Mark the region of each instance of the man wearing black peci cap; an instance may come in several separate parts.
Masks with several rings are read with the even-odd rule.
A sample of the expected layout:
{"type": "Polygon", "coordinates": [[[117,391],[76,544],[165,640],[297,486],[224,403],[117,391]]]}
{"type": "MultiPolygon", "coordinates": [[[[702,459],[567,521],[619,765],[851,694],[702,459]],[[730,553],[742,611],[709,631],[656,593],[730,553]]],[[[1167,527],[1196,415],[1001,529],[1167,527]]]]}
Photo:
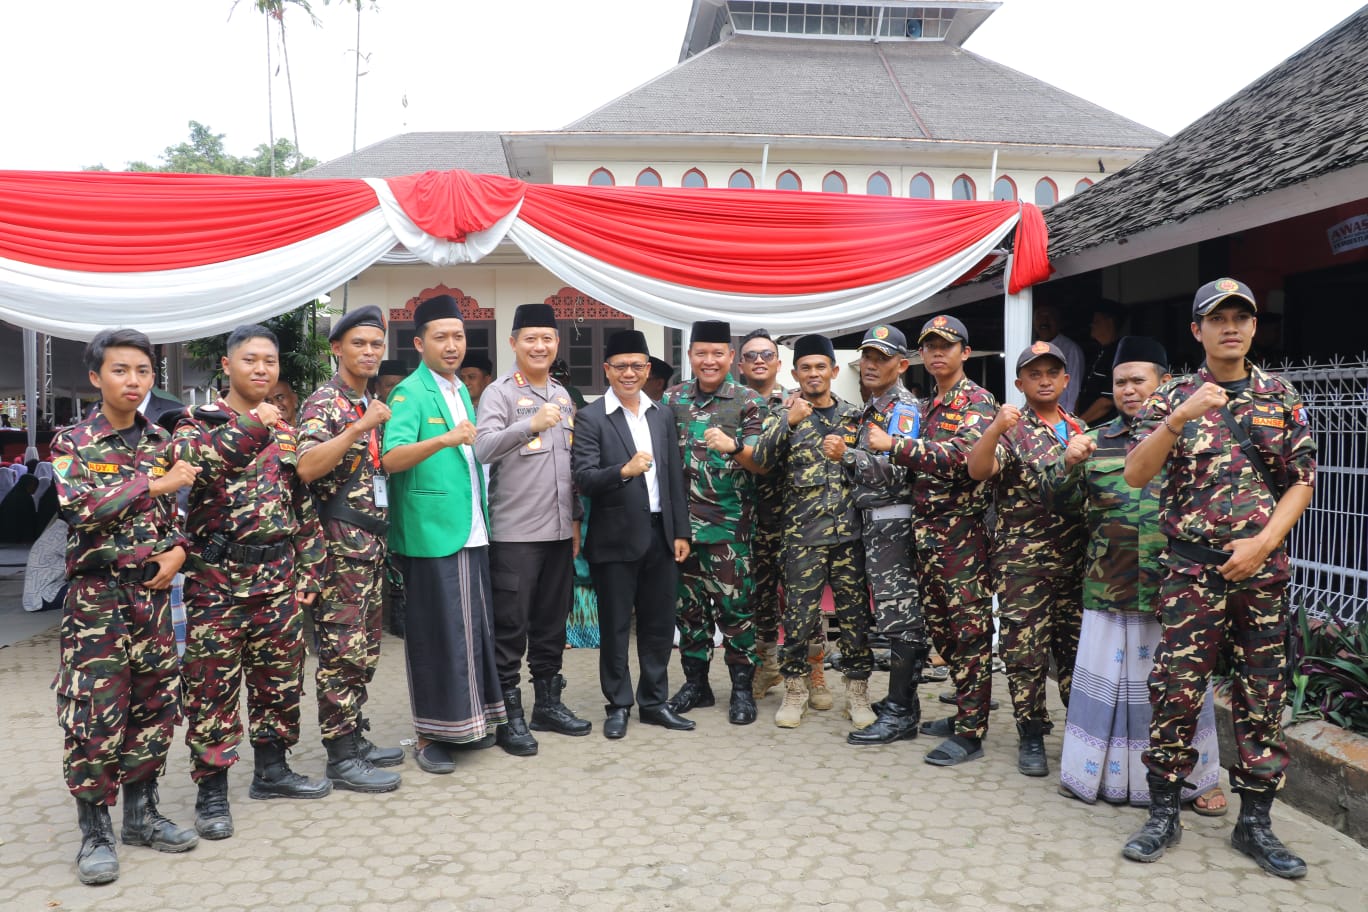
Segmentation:
{"type": "Polygon", "coordinates": [[[566,638],[566,622],[572,604],[573,560],[579,549],[581,506],[573,485],[571,459],[576,410],[566,390],[549,373],[558,351],[559,339],[554,309],[546,303],[527,303],[516,308],[509,342],[515,357],[515,368],[484,388],[474,449],[476,457],[490,469],[491,562],[497,667],[509,722],[497,731],[497,743],[510,754],[526,757],[537,753],[538,744],[524,719],[519,682],[524,652],[535,695],[530,729],[576,736],[589,735],[592,724],[575,716],[560,700],[565,681],[561,674],[566,638]]]}
{"type": "Polygon", "coordinates": [[[661,401],[675,371],[668,362],[656,357],[650,357],[650,375],[643,391],[648,397],[657,402],[661,401]]]}
{"type": "MultiPolygon", "coordinates": [[[[488,355],[482,352],[468,352],[463,360],[458,374],[471,398],[473,404],[478,411],[484,392],[493,380],[494,369],[493,364],[488,355]]],[[[515,313],[515,326],[517,321],[515,313]]]]}
{"type": "Polygon", "coordinates": [[[373,393],[375,398],[382,402],[388,402],[389,396],[395,386],[412,372],[403,361],[386,359],[380,362],[377,374],[373,380],[373,393]]]}

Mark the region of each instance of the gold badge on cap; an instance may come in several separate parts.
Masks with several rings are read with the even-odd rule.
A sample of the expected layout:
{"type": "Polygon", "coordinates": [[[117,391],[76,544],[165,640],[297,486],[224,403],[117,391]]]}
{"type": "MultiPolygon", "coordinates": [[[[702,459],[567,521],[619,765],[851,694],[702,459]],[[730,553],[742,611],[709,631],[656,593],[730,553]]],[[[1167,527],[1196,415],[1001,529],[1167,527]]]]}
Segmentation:
{"type": "Polygon", "coordinates": [[[1236,281],[1226,278],[1216,282],[1215,286],[1218,291],[1229,293],[1239,291],[1239,285],[1236,281]]]}
{"type": "Polygon", "coordinates": [[[939,328],[946,326],[948,322],[947,318],[943,314],[933,319],[932,325],[939,328]]]}
{"type": "Polygon", "coordinates": [[[1048,343],[1041,341],[1036,341],[1031,347],[1031,353],[1039,355],[1049,353],[1050,347],[1048,343]]]}
{"type": "Polygon", "coordinates": [[[888,326],[879,326],[875,328],[873,335],[876,338],[882,340],[887,338],[889,334],[888,326]]]}

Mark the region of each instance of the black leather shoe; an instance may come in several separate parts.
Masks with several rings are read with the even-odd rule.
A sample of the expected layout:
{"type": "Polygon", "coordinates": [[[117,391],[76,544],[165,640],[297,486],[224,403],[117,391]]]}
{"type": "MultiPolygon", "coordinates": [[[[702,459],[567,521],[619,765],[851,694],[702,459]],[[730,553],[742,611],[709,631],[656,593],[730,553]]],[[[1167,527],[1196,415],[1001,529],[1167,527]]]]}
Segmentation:
{"type": "Polygon", "coordinates": [[[420,769],[430,774],[441,775],[454,773],[456,766],[445,746],[436,742],[431,742],[421,748],[415,748],[415,759],[420,769]]]}
{"type": "Polygon", "coordinates": [[[694,722],[679,715],[667,704],[662,704],[661,706],[648,709],[644,708],[640,709],[638,713],[640,721],[646,724],[658,725],[674,731],[689,731],[695,728],[694,722]]]}
{"type": "Polygon", "coordinates": [[[1287,848],[1272,831],[1270,817],[1271,806],[1274,798],[1272,793],[1258,794],[1240,791],[1241,808],[1238,820],[1231,837],[1233,847],[1252,858],[1266,871],[1277,876],[1289,879],[1296,879],[1306,876],[1307,866],[1304,860],[1287,848]]]}
{"type": "Polygon", "coordinates": [[[609,739],[617,740],[623,738],[627,731],[629,716],[629,707],[615,707],[608,710],[603,729],[604,736],[609,739]]]}
{"type": "Polygon", "coordinates": [[[1024,775],[1032,777],[1043,777],[1049,775],[1049,768],[1043,741],[1043,724],[1037,720],[1017,723],[1019,735],[1018,762],[1018,770],[1024,775]]]}

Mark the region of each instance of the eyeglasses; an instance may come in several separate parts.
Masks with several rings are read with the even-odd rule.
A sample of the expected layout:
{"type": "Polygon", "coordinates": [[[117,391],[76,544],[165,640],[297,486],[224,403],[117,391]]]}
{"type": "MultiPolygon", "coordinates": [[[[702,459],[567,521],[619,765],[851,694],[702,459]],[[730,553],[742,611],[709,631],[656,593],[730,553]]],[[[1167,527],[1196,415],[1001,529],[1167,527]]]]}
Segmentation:
{"type": "Polygon", "coordinates": [[[649,362],[626,362],[624,363],[611,363],[607,366],[616,372],[621,373],[631,372],[634,373],[641,373],[649,370],[650,366],[649,362]]]}
{"type": "Polygon", "coordinates": [[[753,350],[742,353],[741,357],[744,362],[752,363],[759,361],[768,363],[777,359],[777,353],[769,350],[753,350]]]}

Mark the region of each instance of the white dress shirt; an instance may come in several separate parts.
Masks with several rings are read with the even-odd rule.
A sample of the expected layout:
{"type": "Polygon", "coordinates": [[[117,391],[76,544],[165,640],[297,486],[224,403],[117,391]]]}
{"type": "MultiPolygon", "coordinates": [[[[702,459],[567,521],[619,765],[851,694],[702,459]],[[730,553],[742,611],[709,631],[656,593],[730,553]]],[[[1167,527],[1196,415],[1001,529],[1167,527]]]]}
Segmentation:
{"type": "Polygon", "coordinates": [[[1087,369],[1082,348],[1074,341],[1061,333],[1049,341],[1059,347],[1066,360],[1065,369],[1070,378],[1067,386],[1059,401],[1066,411],[1074,413],[1087,369]]]}
{"type": "MultiPolygon", "coordinates": [[[[484,468],[474,459],[473,446],[459,446],[459,451],[467,463],[471,485],[472,527],[464,547],[483,547],[489,544],[488,532],[485,524],[482,494],[481,474],[484,468]]],[[[446,401],[454,423],[458,424],[464,420],[469,420],[474,423],[473,418],[467,415],[459,390],[463,385],[458,378],[454,383],[433,371],[433,374],[446,401]]]]}
{"type": "Polygon", "coordinates": [[[620,409],[625,417],[635,445],[638,452],[645,452],[651,456],[650,466],[643,475],[648,489],[650,512],[661,513],[661,501],[650,429],[646,417],[649,411],[657,407],[653,401],[643,393],[639,393],[639,413],[635,414],[623,404],[611,387],[604,395],[605,413],[609,415],[620,409]]]}

